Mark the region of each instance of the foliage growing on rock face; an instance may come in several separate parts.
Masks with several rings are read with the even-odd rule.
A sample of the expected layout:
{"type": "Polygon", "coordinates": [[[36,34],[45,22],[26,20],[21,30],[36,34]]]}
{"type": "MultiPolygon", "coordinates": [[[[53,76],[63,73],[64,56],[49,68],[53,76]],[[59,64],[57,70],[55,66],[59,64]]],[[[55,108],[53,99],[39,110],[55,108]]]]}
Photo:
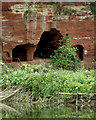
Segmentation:
{"type": "Polygon", "coordinates": [[[72,47],[69,39],[70,36],[64,36],[66,37],[62,37],[60,41],[59,39],[59,45],[60,45],[57,50],[53,51],[55,52],[55,55],[53,56],[51,56],[52,62],[55,66],[64,68],[65,69],[72,69],[74,67],[74,63],[77,62],[79,62],[79,60],[76,56],[76,48],[72,47]]]}
{"type": "MultiPolygon", "coordinates": [[[[30,1],[29,3],[25,3],[26,9],[24,13],[24,19],[30,19],[31,17],[35,17],[36,15],[36,8],[34,7],[33,11],[31,8],[32,3],[30,1]]],[[[34,5],[34,4],[33,3],[33,5],[34,5]]]]}
{"type": "Polygon", "coordinates": [[[75,10],[71,8],[70,9],[68,8],[63,7],[61,3],[61,5],[57,3],[54,3],[53,5],[54,11],[54,15],[63,15],[61,16],[66,15],[76,15],[76,10],[75,10]]]}
{"type": "Polygon", "coordinates": [[[34,4],[30,3],[25,3],[25,5],[27,8],[24,13],[24,17],[27,18],[25,17],[29,18],[35,15],[36,13],[34,15],[34,11],[38,13],[47,14],[49,14],[46,12],[48,12],[47,8],[51,7],[49,8],[53,9],[53,15],[75,15],[76,14],[76,10],[69,8],[71,9],[63,7],[62,5],[54,2],[55,3],[53,3],[49,5],[45,5],[41,3],[38,4],[40,5],[33,3],[34,4]]]}
{"type": "Polygon", "coordinates": [[[96,15],[96,1],[91,3],[90,4],[90,8],[93,14],[96,15]]]}

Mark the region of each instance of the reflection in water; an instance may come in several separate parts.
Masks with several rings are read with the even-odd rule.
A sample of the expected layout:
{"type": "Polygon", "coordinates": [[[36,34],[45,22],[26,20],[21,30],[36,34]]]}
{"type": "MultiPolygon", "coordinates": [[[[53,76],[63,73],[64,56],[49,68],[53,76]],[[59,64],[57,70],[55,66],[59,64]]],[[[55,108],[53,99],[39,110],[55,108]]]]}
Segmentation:
{"type": "Polygon", "coordinates": [[[75,105],[71,105],[67,104],[68,105],[60,104],[61,105],[53,104],[47,104],[49,105],[39,103],[34,105],[29,103],[14,103],[12,102],[10,103],[10,102],[6,104],[8,105],[3,104],[1,105],[0,103],[0,106],[2,106],[2,117],[5,118],[78,118],[76,117],[81,118],[93,118],[95,117],[96,119],[96,115],[94,115],[94,110],[95,112],[94,108],[93,108],[86,106],[78,106],[76,107],[75,105]]]}

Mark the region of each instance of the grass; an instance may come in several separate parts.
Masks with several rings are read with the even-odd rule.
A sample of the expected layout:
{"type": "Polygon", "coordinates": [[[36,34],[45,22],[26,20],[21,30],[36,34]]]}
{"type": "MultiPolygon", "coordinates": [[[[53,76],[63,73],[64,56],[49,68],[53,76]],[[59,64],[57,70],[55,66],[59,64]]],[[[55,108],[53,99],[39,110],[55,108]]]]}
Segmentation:
{"type": "Polygon", "coordinates": [[[1,85],[2,89],[9,88],[17,88],[23,86],[26,90],[31,92],[33,97],[33,100],[37,100],[40,98],[38,97],[44,98],[48,98],[53,97],[55,100],[56,94],[56,92],[62,92],[71,93],[76,92],[76,87],[78,87],[78,92],[83,93],[94,93],[94,81],[95,77],[94,70],[92,69],[89,71],[84,68],[79,68],[75,71],[71,70],[66,70],[59,68],[61,69],[55,69],[51,64],[43,65],[24,65],[22,64],[20,69],[13,68],[13,67],[9,65],[11,64],[7,64],[1,63],[2,65],[2,74],[0,77],[1,81],[1,85]]]}

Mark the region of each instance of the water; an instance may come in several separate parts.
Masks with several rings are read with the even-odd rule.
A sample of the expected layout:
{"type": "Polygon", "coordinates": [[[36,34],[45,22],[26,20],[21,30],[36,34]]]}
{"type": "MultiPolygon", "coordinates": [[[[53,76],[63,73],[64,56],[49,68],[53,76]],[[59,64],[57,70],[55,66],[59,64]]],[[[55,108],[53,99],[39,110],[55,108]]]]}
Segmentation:
{"type": "Polygon", "coordinates": [[[6,104],[2,104],[2,118],[94,118],[94,117],[96,118],[95,110],[94,107],[82,106],[80,106],[76,107],[75,105],[71,104],[72,105],[66,104],[68,105],[60,104],[61,105],[53,104],[45,104],[39,103],[34,105],[29,103],[20,103],[10,102],[6,104]]]}

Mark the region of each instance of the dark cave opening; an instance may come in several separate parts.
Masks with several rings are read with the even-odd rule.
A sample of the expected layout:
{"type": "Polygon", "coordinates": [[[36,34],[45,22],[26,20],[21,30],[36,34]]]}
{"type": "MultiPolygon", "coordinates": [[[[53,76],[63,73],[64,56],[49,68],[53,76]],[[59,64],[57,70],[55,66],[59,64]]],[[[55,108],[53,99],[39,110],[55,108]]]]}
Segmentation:
{"type": "Polygon", "coordinates": [[[15,47],[12,51],[13,62],[18,61],[27,61],[27,59],[26,50],[24,45],[19,45],[15,47]]]}
{"type": "Polygon", "coordinates": [[[83,59],[83,49],[84,49],[82,45],[78,45],[76,47],[77,49],[76,53],[78,58],[82,61],[83,59]]]}
{"type": "Polygon", "coordinates": [[[60,40],[62,36],[60,32],[61,31],[59,31],[54,28],[53,28],[49,31],[42,32],[44,33],[42,34],[39,42],[37,46],[37,48],[34,54],[34,57],[45,58],[50,58],[50,55],[54,55],[54,50],[58,48],[59,46],[59,40],[60,40]]]}

